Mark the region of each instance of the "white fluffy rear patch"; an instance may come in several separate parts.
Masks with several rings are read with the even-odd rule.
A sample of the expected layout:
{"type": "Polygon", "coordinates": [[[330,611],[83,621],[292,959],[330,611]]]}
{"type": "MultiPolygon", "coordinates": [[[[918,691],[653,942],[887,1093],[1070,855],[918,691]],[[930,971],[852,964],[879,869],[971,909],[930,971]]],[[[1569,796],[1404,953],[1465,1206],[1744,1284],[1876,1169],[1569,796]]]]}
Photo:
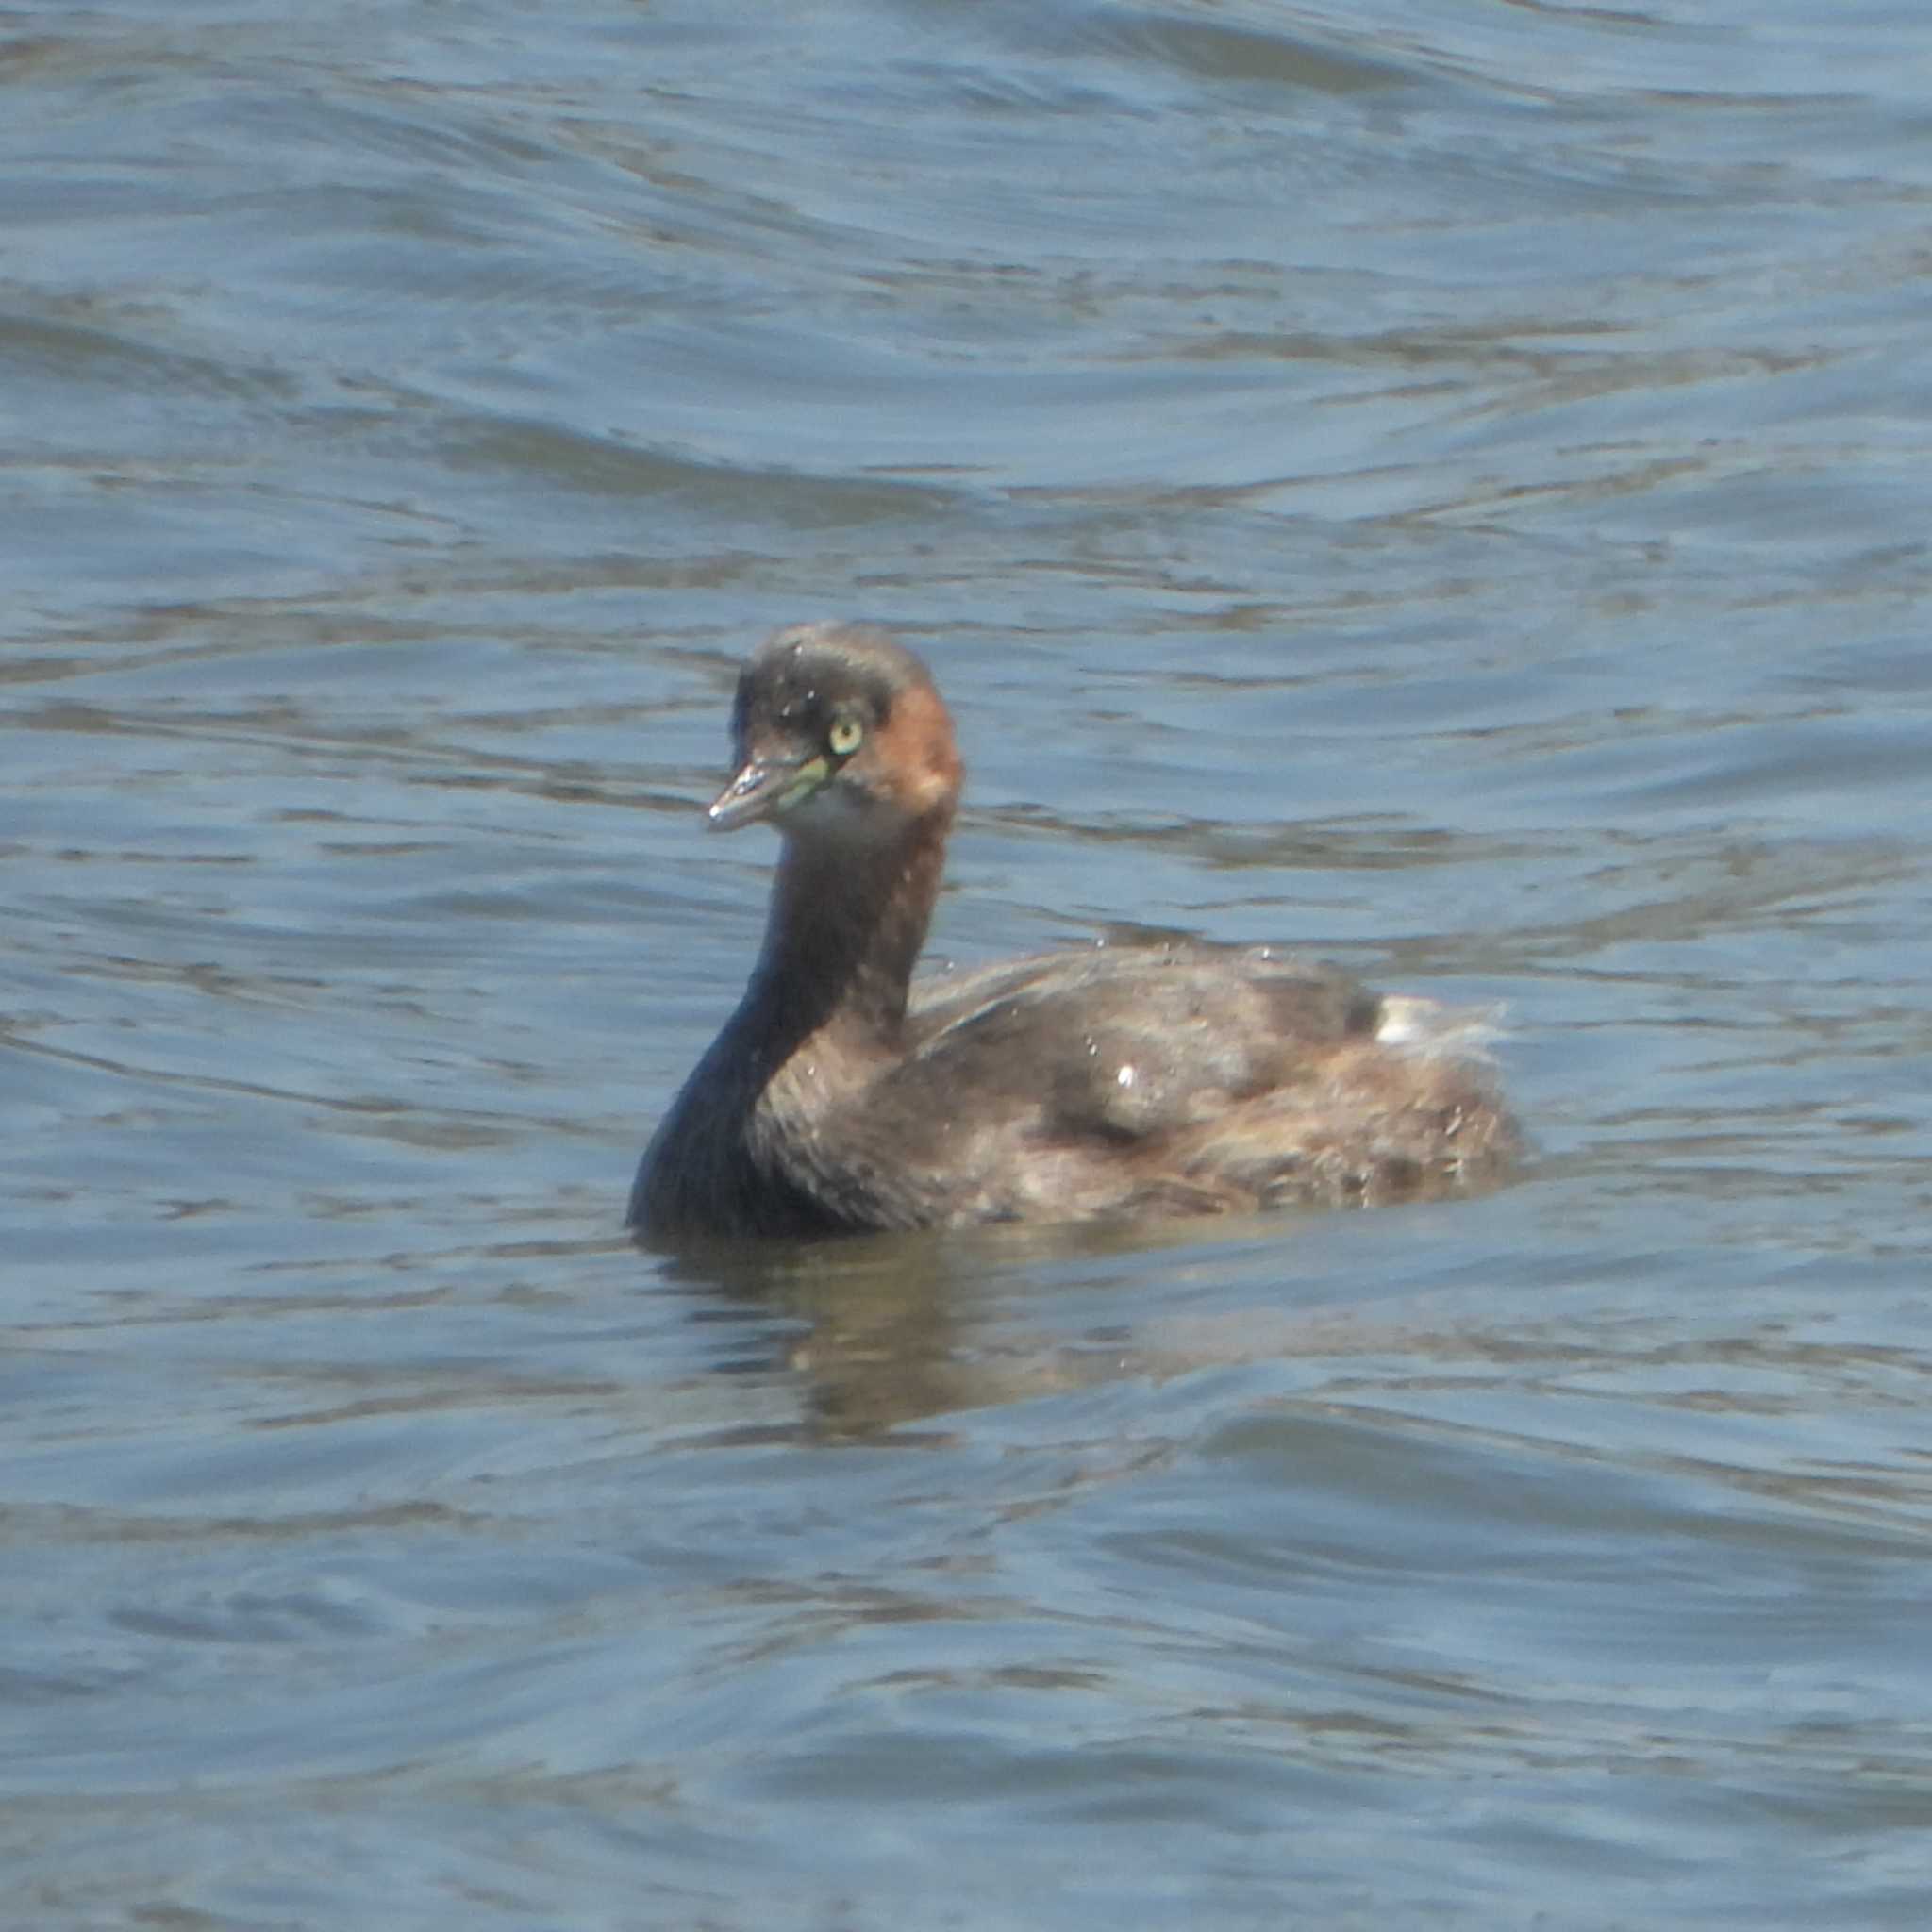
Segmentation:
{"type": "Polygon", "coordinates": [[[1382,1044],[1417,1055],[1485,1058],[1492,1042],[1504,1032],[1504,1009],[1500,1004],[1482,1007],[1449,1007],[1429,998],[1407,995],[1385,995],[1375,1039],[1382,1044]]]}

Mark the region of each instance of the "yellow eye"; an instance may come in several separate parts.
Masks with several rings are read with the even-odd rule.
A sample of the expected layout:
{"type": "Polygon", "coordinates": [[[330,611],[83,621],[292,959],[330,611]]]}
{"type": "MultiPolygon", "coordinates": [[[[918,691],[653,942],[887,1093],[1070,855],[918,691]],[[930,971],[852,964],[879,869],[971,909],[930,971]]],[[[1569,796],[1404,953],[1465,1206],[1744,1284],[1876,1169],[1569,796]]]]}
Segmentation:
{"type": "Polygon", "coordinates": [[[856,751],[862,741],[864,733],[863,724],[857,718],[849,715],[835,719],[829,728],[826,741],[829,749],[835,756],[845,757],[856,751]]]}

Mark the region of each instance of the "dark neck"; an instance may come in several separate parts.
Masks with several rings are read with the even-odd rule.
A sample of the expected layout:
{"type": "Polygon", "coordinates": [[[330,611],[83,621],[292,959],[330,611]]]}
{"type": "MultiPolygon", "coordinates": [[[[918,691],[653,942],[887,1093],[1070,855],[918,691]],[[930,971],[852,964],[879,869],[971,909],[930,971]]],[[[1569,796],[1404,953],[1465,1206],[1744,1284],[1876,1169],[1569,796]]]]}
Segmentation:
{"type": "Polygon", "coordinates": [[[741,1012],[763,1044],[781,1059],[808,1038],[832,1030],[856,1046],[895,1050],[901,1037],[910,975],[924,941],[943,866],[949,810],[924,819],[902,839],[873,846],[788,838],[776,875],[763,949],[741,1012]]]}

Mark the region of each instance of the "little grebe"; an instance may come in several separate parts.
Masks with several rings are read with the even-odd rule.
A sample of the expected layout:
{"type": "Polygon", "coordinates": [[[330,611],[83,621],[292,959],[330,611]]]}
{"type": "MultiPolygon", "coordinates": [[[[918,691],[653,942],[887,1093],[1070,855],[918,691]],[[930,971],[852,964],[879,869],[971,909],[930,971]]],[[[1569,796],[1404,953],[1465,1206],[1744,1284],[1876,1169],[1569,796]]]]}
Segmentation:
{"type": "Polygon", "coordinates": [[[738,773],[708,811],[718,830],[772,820],[785,837],[762,952],[741,1005],[684,1086],[641,1158],[627,1223],[657,1241],[1208,1213],[1286,1204],[1373,1204],[1448,1193],[1499,1174],[1518,1149],[1515,1124],[1460,1041],[1475,1030],[1427,1001],[1379,995],[1338,971],[1261,951],[1187,943],[1062,952],[909,986],[936,898],[963,771],[948,714],[922,660],[875,627],[821,623],[778,630],[741,671],[731,721],[738,773]]]}

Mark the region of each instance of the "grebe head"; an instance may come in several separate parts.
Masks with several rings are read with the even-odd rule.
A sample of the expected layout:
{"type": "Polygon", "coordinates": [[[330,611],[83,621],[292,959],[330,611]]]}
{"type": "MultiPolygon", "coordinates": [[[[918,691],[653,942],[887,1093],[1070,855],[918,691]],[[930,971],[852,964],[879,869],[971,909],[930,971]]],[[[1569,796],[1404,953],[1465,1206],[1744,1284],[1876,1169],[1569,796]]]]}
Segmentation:
{"type": "Polygon", "coordinates": [[[740,676],[731,722],[737,774],[709,808],[707,822],[722,831],[769,820],[789,837],[865,844],[892,840],[922,824],[942,827],[958,796],[962,772],[949,716],[923,662],[882,631],[861,624],[822,623],[790,626],[774,633],[748,660],[740,676]]]}

